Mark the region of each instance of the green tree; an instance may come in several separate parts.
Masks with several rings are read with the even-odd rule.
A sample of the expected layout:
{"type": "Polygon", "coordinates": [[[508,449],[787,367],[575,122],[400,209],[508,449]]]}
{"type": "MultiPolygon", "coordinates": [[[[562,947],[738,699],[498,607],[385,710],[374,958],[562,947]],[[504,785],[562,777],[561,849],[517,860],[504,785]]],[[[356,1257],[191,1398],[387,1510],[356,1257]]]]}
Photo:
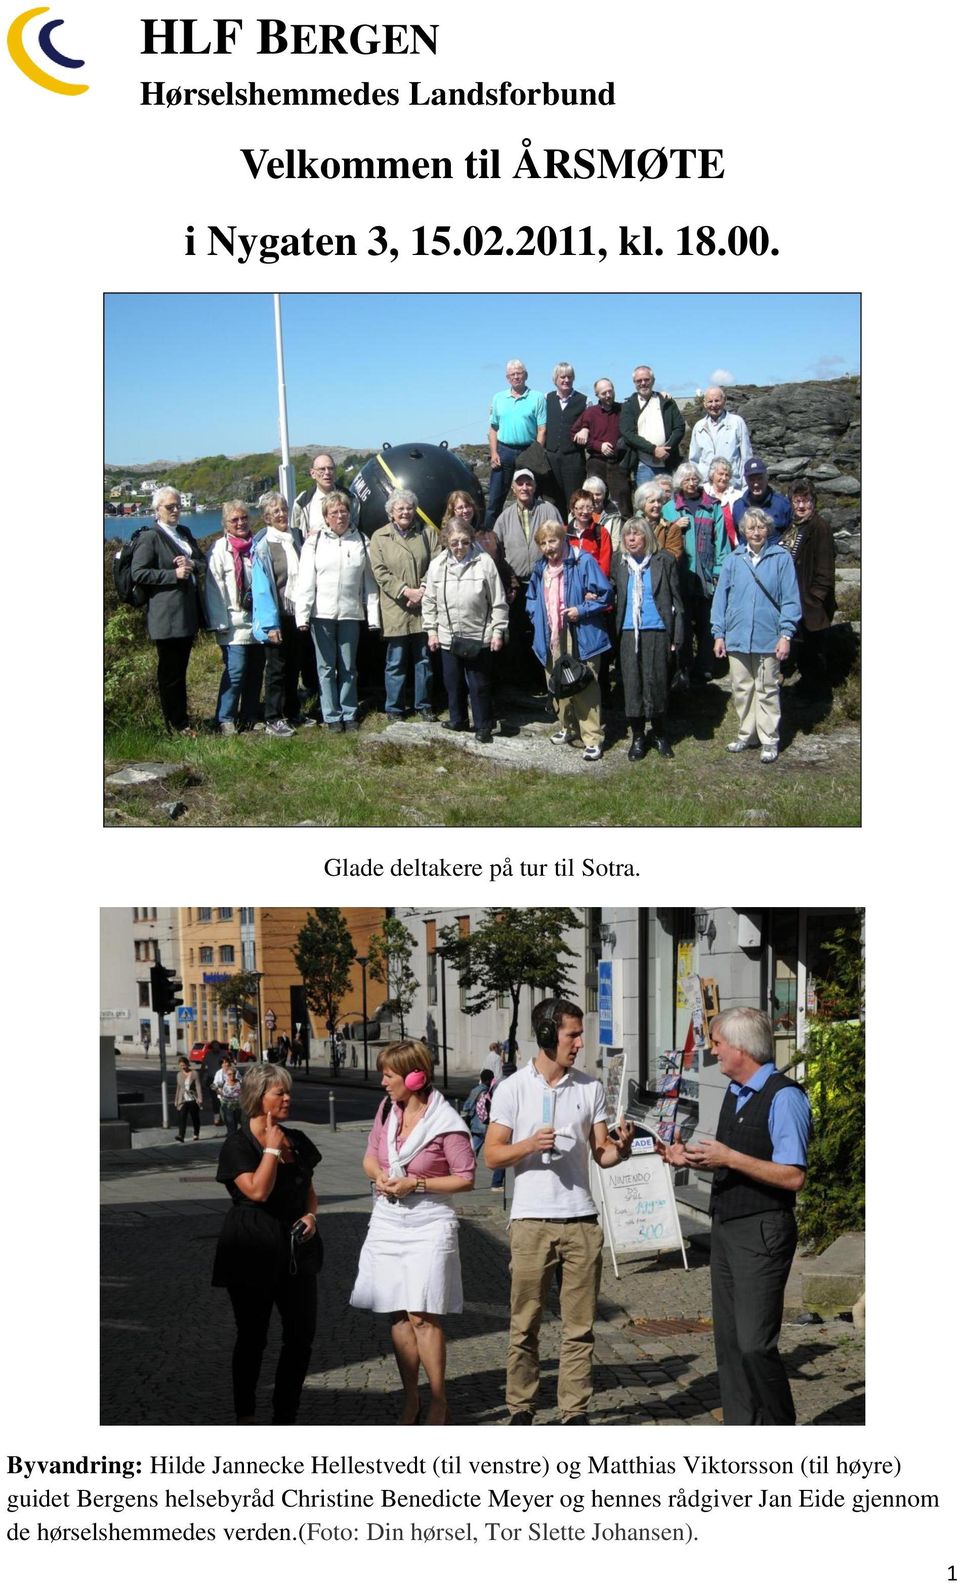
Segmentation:
{"type": "Polygon", "coordinates": [[[391,1003],[398,1013],[401,1039],[405,1037],[405,1018],[412,1008],[419,982],[414,975],[410,963],[415,945],[414,937],[399,919],[391,916],[386,918],[380,931],[369,937],[369,961],[370,977],[385,985],[391,1003]]]}
{"type": "Polygon", "coordinates": [[[241,970],[210,986],[211,997],[221,1009],[232,1012],[234,1024],[239,1038],[242,1021],[256,1029],[259,1048],[260,1032],[256,1008],[258,978],[255,972],[241,970]]]}
{"type": "Polygon", "coordinates": [[[351,968],[356,952],[343,914],[336,908],[315,908],[298,934],[296,946],[291,948],[299,972],[303,980],[308,1008],[322,1018],[329,1037],[332,1051],[334,1032],[341,1002],[350,984],[351,968]]]}
{"type": "Polygon", "coordinates": [[[820,1251],[843,1233],[865,1229],[865,1033],[862,941],[856,932],[840,929],[824,947],[830,963],[829,975],[817,984],[818,1012],[809,1021],[805,1048],[793,1064],[805,1063],[805,1086],[813,1113],[814,1131],[808,1157],[806,1184],[798,1202],[797,1220],[801,1239],[820,1251]]]}
{"type": "Polygon", "coordinates": [[[545,986],[555,995],[561,995],[570,988],[568,965],[562,958],[575,958],[578,954],[565,943],[564,933],[582,926],[582,917],[570,908],[515,908],[484,911],[472,933],[461,936],[455,924],[440,931],[442,953],[455,969],[464,997],[464,1008],[468,1015],[477,1015],[504,995],[510,998],[512,1011],[508,1037],[509,1053],[515,1053],[521,989],[526,986],[545,986]]]}

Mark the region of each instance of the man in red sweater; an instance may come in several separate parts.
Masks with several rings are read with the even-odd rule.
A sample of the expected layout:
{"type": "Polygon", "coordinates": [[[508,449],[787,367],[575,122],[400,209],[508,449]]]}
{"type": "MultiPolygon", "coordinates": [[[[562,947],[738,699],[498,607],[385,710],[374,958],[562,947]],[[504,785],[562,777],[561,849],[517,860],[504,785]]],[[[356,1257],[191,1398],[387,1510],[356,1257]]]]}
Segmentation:
{"type": "Polygon", "coordinates": [[[576,444],[584,447],[587,472],[603,478],[611,498],[616,504],[621,516],[627,519],[631,514],[631,492],[627,469],[621,465],[622,444],[619,431],[621,404],[615,400],[614,385],[610,379],[601,376],[593,386],[598,403],[588,407],[574,421],[571,437],[576,444]]]}

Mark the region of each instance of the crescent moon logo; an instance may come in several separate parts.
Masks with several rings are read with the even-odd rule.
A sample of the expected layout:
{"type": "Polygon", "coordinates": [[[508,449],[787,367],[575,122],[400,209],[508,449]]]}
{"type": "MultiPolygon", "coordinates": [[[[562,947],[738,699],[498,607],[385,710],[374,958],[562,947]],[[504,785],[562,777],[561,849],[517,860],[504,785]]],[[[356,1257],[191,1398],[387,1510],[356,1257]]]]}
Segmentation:
{"type": "MultiPolygon", "coordinates": [[[[88,85],[77,83],[68,83],[50,74],[32,60],[26,50],[23,39],[24,27],[35,18],[48,12],[50,7],[40,6],[21,13],[11,24],[7,36],[7,46],[11,57],[20,70],[33,82],[46,90],[60,94],[74,96],[88,91],[88,85]]],[[[80,70],[85,63],[81,60],[75,60],[61,53],[51,42],[51,36],[54,30],[62,25],[62,19],[55,19],[45,24],[39,32],[39,47],[50,61],[63,68],[70,70],[80,70]]]]}

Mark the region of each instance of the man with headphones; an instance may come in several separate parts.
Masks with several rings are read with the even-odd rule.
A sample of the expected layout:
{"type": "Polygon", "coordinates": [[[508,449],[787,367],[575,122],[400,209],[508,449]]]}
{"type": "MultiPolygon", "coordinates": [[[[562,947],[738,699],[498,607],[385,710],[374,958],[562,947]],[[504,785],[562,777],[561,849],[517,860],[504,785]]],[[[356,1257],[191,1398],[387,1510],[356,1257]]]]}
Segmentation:
{"type": "Polygon", "coordinates": [[[492,1170],[512,1165],[515,1175],[510,1227],[511,1317],[506,1388],[510,1424],[532,1425],[539,1382],[539,1333],[546,1296],[555,1277],[559,1287],[562,1330],[558,1382],[558,1405],[563,1424],[585,1425],[592,1389],[593,1330],[600,1282],[603,1238],[589,1184],[589,1160],[606,1169],[629,1157],[635,1129],[621,1118],[616,1141],[608,1135],[603,1084],[574,1067],[583,1043],[583,1011],[566,999],[551,998],[536,1005],[532,1021],[538,1049],[535,1059],[494,1088],[484,1158],[492,1170]]]}

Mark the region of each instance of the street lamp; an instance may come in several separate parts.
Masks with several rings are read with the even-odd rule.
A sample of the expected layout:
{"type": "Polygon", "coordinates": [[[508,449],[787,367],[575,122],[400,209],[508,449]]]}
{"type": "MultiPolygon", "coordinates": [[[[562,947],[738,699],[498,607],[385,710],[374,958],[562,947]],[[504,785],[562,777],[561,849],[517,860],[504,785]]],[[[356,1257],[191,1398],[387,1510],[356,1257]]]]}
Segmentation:
{"type": "Polygon", "coordinates": [[[256,970],[254,974],[256,980],[257,1000],[257,1038],[259,1057],[261,1061],[265,1058],[264,1052],[265,1048],[262,1033],[263,1022],[262,1017],[261,984],[263,973],[256,970]]]}
{"type": "Polygon", "coordinates": [[[359,956],[355,958],[361,967],[362,975],[362,1006],[363,1028],[364,1076],[365,1084],[368,1079],[368,1046],[367,1023],[367,968],[369,957],[359,956]]]}

